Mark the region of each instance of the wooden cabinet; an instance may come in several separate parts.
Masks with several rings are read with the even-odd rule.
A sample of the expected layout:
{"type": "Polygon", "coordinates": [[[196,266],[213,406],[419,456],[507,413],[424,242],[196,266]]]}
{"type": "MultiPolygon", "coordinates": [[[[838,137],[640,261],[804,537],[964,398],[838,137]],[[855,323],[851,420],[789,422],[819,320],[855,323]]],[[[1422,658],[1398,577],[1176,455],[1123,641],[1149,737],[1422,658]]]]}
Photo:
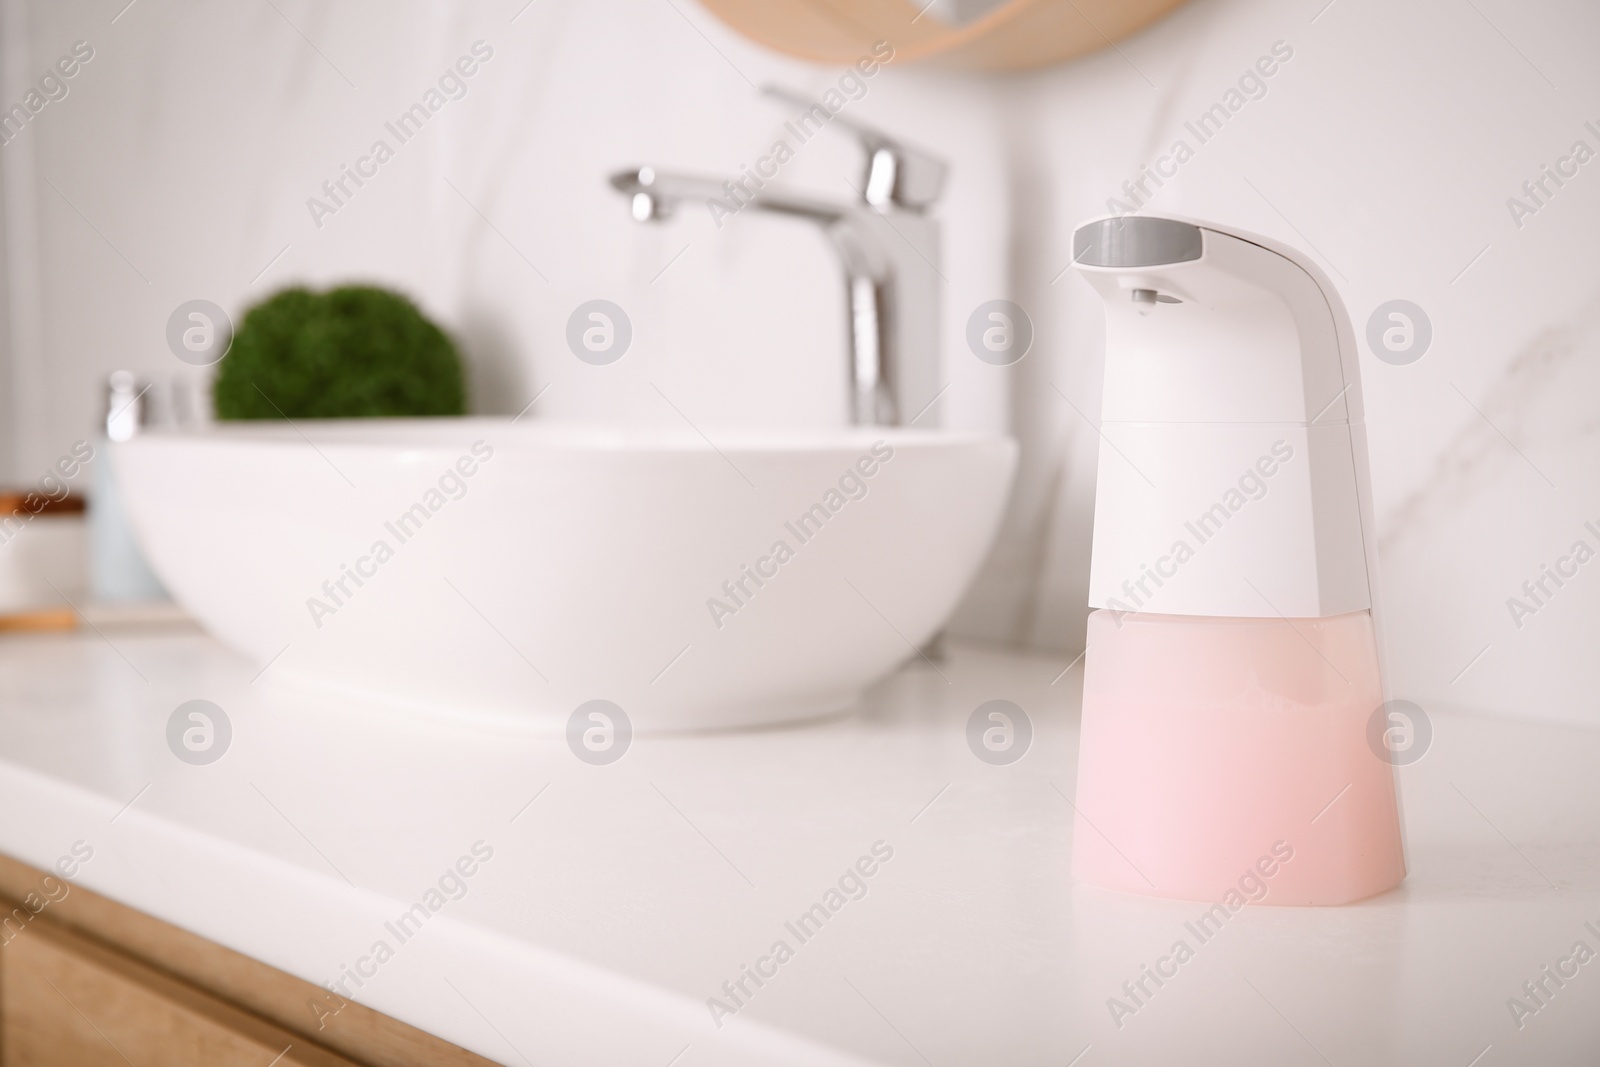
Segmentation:
{"type": "Polygon", "coordinates": [[[350,1067],[355,1061],[305,1044],[297,1036],[116,952],[55,927],[31,923],[0,950],[0,1061],[8,1067],[126,1067],[130,1064],[175,1067],[293,1067],[350,1067]]]}
{"type": "Polygon", "coordinates": [[[43,873],[0,856],[0,921],[0,955],[0,1067],[481,1067],[490,1061],[352,1002],[319,1031],[307,1006],[321,991],[313,985],[77,887],[35,916],[20,904],[43,873]]]}

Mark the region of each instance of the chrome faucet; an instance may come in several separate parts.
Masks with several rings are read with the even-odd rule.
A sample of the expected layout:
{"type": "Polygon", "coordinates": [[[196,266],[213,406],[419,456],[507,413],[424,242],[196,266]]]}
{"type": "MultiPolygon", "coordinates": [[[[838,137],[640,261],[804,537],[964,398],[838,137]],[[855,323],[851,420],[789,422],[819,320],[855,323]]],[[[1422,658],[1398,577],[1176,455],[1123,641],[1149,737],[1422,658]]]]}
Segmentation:
{"type": "Polygon", "coordinates": [[[662,172],[650,166],[614,173],[610,184],[629,197],[633,217],[642,223],[665,219],[684,203],[699,201],[730,214],[747,208],[809,220],[821,228],[841,261],[847,286],[849,417],[857,425],[900,425],[919,420],[938,396],[938,316],[939,310],[938,227],[925,213],[941,193],[948,167],[936,158],[786,90],[769,85],[764,93],[805,110],[786,130],[803,141],[824,125],[837,124],[856,136],[866,155],[865,170],[855,203],[834,203],[787,192],[747,173],[738,182],[662,172]]]}

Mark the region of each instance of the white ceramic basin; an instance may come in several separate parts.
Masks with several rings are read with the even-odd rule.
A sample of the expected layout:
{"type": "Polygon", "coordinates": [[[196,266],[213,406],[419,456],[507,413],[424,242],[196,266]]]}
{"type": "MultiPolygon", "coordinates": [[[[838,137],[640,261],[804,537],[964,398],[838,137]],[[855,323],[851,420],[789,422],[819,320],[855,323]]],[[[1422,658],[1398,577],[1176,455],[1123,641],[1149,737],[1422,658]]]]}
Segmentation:
{"type": "Polygon", "coordinates": [[[900,430],[755,431],[629,430],[476,418],[236,424],[200,434],[147,434],[112,449],[134,525],[156,570],[180,602],[215,635],[270,668],[262,678],[456,714],[563,729],[579,703],[610,700],[626,711],[635,730],[708,728],[767,723],[824,714],[850,705],[867,685],[906,659],[943,624],[987,552],[1008,493],[1017,452],[1010,438],[900,430]]]}

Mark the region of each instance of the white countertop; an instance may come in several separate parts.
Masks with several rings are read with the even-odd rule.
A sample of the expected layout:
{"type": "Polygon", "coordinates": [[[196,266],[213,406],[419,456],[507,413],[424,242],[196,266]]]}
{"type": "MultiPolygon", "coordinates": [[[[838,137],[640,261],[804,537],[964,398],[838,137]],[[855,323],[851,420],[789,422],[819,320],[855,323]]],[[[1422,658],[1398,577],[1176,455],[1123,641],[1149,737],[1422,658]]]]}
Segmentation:
{"type": "Polygon", "coordinates": [[[1118,1027],[1106,1002],[1182,936],[1202,905],[1114,895],[1073,884],[1069,872],[1080,670],[1060,661],[958,645],[936,669],[919,661],[882,685],[857,714],[803,727],[695,737],[641,737],[611,766],[585,765],[559,739],[502,733],[289,694],[199,632],[108,633],[0,638],[0,851],[45,868],[81,839],[95,850],[76,883],[316,983],[336,978],[381,939],[398,948],[355,993],[360,1002],[506,1064],[1056,1064],[1594,1064],[1600,1057],[1600,957],[1585,964],[1519,1029],[1506,1002],[1583,940],[1599,954],[1600,868],[1600,732],[1434,710],[1432,750],[1401,773],[1411,875],[1399,889],[1359,905],[1330,909],[1246,908],[1118,1027]],[[966,746],[965,721],[980,702],[1012,699],[1031,715],[1037,733],[1026,756],[1008,767],[984,764],[966,746]],[[167,720],[178,704],[200,697],[222,706],[234,727],[227,755],[207,767],[184,764],[166,747],[167,720]],[[404,945],[387,928],[479,840],[494,853],[404,945]],[[894,853],[805,944],[786,928],[880,840],[894,853]],[[718,1030],[706,1002],[782,938],[796,951],[718,1030]]]}

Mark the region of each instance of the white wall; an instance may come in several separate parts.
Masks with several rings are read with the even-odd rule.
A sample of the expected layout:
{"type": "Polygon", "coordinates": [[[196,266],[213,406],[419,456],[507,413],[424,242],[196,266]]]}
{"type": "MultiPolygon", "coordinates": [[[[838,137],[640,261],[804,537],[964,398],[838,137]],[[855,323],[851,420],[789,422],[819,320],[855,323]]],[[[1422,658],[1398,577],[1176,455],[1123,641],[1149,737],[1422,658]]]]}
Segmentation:
{"type": "MultiPolygon", "coordinates": [[[[654,386],[703,423],[838,421],[844,331],[837,273],[826,245],[803,225],[742,214],[720,231],[693,211],[663,227],[637,227],[603,179],[614,167],[647,162],[725,176],[763,152],[787,116],[751,88],[772,77],[817,92],[837,76],[748,46],[688,0],[523,0],[455,6],[280,0],[277,6],[142,0],[134,4],[3,0],[4,98],[8,104],[76,39],[91,41],[97,56],[0,157],[5,184],[10,304],[0,459],[13,479],[30,479],[93,423],[99,377],[118,366],[167,375],[182,370],[162,341],[166,317],[180,301],[203,296],[236,311],[287,282],[372,278],[407,289],[463,341],[477,410],[512,413],[548,384],[539,417],[676,420],[654,386]],[[479,38],[496,50],[469,89],[319,230],[304,203],[479,38]],[[619,302],[635,321],[635,350],[609,369],[578,363],[562,341],[567,314],[595,296],[619,302]]],[[[958,631],[1065,651],[1081,648],[1097,436],[1101,314],[1085,284],[1068,272],[1070,235],[1280,39],[1295,55],[1148,205],[1268,234],[1313,252],[1338,284],[1360,335],[1377,304],[1401,296],[1427,309],[1435,334],[1427,356],[1403,368],[1363,355],[1396,693],[1432,707],[1474,707],[1599,721],[1600,563],[1586,567],[1518,630],[1505,603],[1527,579],[1600,521],[1595,355],[1600,347],[1600,161],[1590,164],[1519,230],[1504,201],[1581,137],[1600,151],[1600,71],[1600,11],[1585,3],[1199,0],[1120,47],[1036,74],[982,78],[890,65],[852,111],[950,158],[943,320],[947,426],[1012,426],[1027,445],[1020,492],[1000,544],[958,620],[958,631]],[[961,340],[968,312],[994,296],[1022,302],[1039,330],[1034,352],[1009,370],[978,364],[961,340]]],[[[858,159],[843,137],[810,142],[783,178],[824,195],[850,197],[858,159]]]]}

